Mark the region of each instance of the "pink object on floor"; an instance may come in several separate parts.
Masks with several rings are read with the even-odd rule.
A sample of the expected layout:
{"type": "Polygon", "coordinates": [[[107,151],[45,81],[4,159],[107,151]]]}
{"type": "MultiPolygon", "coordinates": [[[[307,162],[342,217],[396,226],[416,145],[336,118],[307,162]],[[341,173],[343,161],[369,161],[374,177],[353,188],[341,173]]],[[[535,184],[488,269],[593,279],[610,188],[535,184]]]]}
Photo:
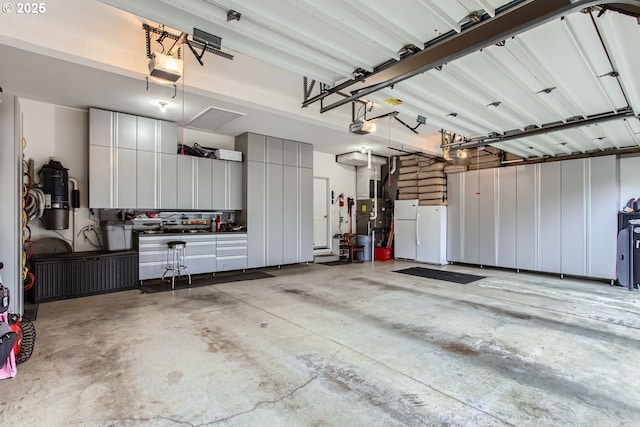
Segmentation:
{"type": "MultiPolygon", "coordinates": [[[[15,360],[15,356],[13,350],[10,353],[9,357],[5,363],[0,368],[0,379],[14,378],[17,372],[15,360]]],[[[0,314],[0,321],[4,322],[8,322],[8,315],[6,312],[0,314]]]]}

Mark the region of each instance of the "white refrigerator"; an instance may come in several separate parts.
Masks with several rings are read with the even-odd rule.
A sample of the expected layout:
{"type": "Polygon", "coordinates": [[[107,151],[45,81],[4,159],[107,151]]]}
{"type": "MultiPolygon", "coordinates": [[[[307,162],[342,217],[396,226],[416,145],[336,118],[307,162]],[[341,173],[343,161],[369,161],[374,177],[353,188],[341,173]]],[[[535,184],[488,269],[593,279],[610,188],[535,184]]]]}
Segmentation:
{"type": "Polygon", "coordinates": [[[396,200],[394,204],[394,258],[415,260],[417,251],[417,217],[418,199],[414,200],[396,200]]]}
{"type": "Polygon", "coordinates": [[[409,259],[420,262],[443,265],[448,263],[446,255],[446,220],[447,214],[445,206],[419,206],[418,200],[410,200],[408,201],[395,201],[394,245],[395,249],[395,258],[409,259]]]}

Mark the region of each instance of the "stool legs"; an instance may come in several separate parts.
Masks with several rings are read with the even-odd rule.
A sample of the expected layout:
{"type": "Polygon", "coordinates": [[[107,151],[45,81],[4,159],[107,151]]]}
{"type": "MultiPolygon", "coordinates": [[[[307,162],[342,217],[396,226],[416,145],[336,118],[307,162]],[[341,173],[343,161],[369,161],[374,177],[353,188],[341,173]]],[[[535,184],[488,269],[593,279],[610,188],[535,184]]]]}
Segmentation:
{"type": "Polygon", "coordinates": [[[174,251],[174,273],[172,276],[172,289],[174,289],[175,272],[177,269],[178,275],[178,281],[181,276],[180,271],[184,270],[188,277],[188,282],[191,286],[191,276],[187,270],[185,254],[185,247],[178,247],[176,251],[174,251]]]}
{"type": "Polygon", "coordinates": [[[175,277],[177,272],[179,281],[181,276],[181,271],[187,274],[189,286],[192,283],[191,276],[187,270],[185,251],[184,245],[175,245],[169,247],[167,253],[167,261],[166,268],[161,280],[163,281],[168,272],[171,271],[171,288],[175,290],[175,277]]]}

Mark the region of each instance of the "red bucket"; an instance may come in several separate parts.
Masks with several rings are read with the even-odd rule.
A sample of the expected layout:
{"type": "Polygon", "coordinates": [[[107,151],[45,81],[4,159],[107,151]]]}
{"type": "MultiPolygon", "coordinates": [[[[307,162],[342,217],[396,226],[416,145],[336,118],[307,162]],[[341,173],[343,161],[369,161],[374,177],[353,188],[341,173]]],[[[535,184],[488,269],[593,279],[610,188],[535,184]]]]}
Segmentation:
{"type": "Polygon", "coordinates": [[[392,259],[392,248],[377,247],[375,248],[374,249],[374,256],[376,261],[387,261],[392,259]]]}

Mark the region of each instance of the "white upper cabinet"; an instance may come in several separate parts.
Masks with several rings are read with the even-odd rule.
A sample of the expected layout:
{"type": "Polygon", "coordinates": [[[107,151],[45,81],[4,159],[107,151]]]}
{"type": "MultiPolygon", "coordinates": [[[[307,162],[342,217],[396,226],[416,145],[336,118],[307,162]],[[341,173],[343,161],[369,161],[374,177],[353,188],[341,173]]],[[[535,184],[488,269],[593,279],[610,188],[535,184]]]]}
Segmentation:
{"type": "Polygon", "coordinates": [[[159,209],[170,209],[176,207],[176,199],[172,194],[176,192],[176,182],[169,183],[164,175],[175,176],[175,165],[173,171],[169,170],[172,166],[171,162],[160,156],[159,152],[163,149],[175,153],[177,144],[177,124],[123,113],[90,108],[90,175],[89,190],[90,196],[89,205],[94,208],[159,209]]]}
{"type": "Polygon", "coordinates": [[[156,129],[159,121],[143,117],[137,117],[137,150],[140,151],[157,152],[157,147],[156,129]]]}
{"type": "Polygon", "coordinates": [[[176,154],[178,145],[178,132],[176,123],[164,121],[159,121],[158,132],[159,132],[158,139],[159,144],[158,149],[161,153],[172,154],[176,154]]]}
{"type": "Polygon", "coordinates": [[[115,117],[114,125],[116,138],[113,145],[117,148],[122,148],[136,150],[137,148],[137,123],[136,116],[122,113],[113,113],[115,117]]]}

